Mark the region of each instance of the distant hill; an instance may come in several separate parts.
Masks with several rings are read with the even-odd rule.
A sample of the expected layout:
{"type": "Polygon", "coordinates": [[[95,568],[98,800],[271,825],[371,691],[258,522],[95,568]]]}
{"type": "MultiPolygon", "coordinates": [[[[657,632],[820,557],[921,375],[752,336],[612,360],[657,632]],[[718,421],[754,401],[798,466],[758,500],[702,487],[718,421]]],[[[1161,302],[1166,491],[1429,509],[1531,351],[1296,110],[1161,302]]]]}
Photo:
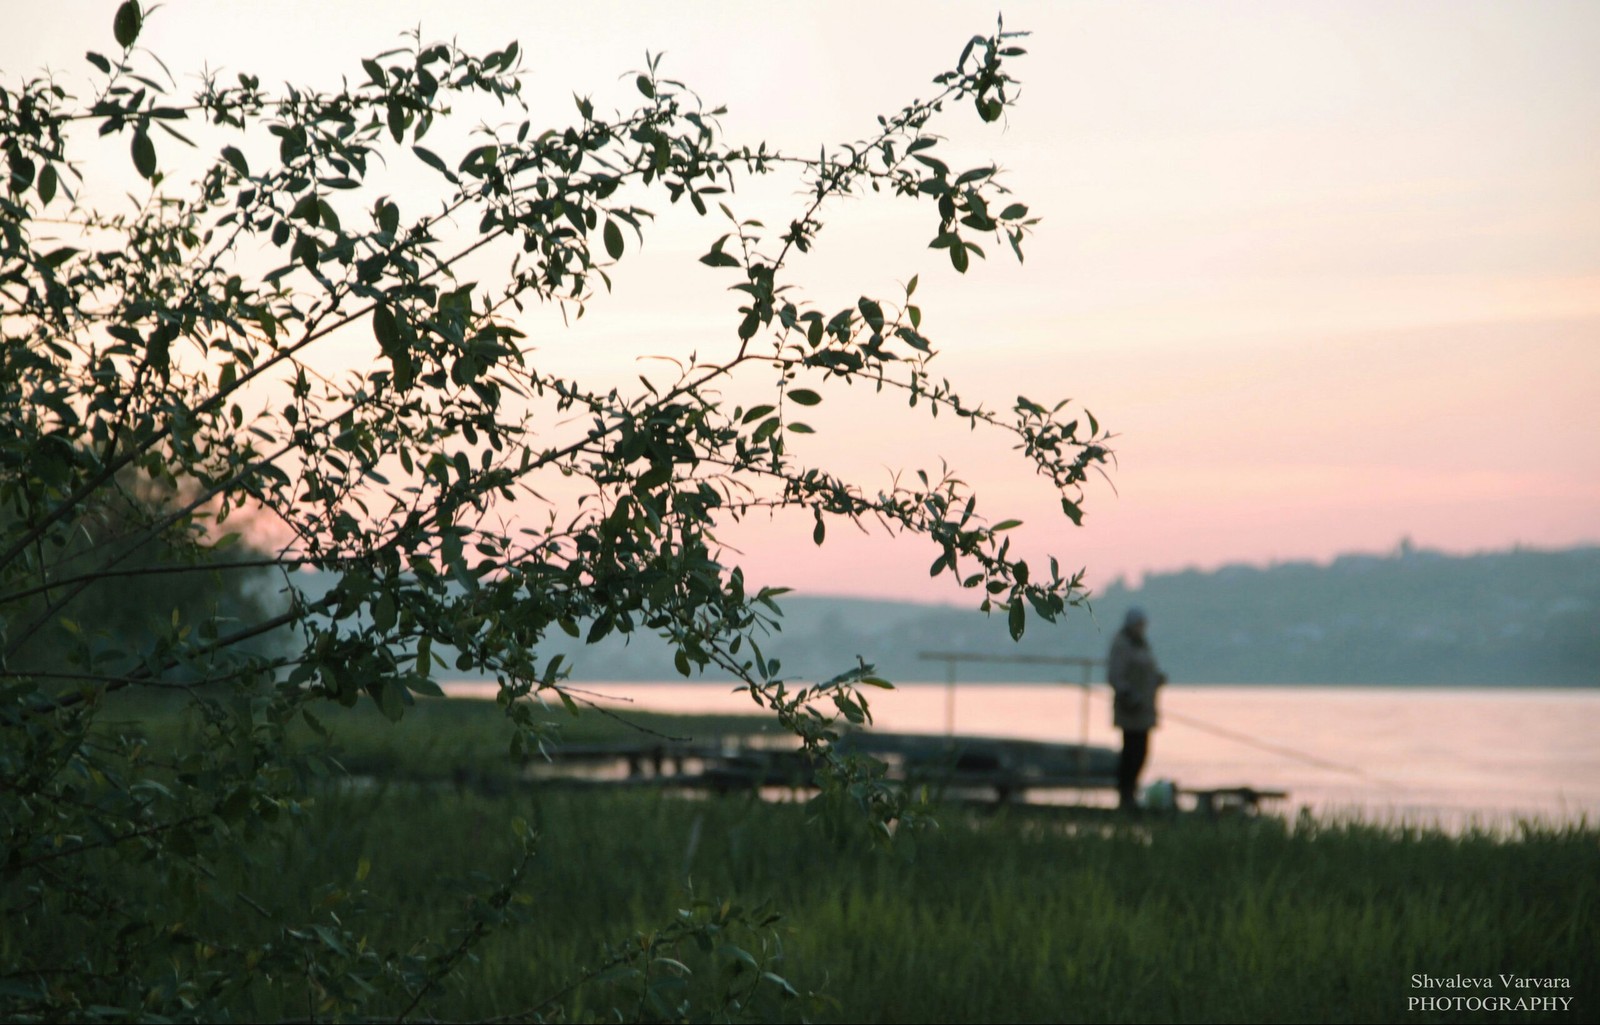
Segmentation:
{"type": "Polygon", "coordinates": [[[1600,546],[1547,552],[1526,550],[1458,557],[1403,547],[1391,557],[1344,556],[1325,566],[1299,562],[1270,568],[1228,567],[1210,573],[1190,572],[1150,576],[1139,589],[1109,588],[1098,606],[1117,613],[1134,602],[1148,608],[1163,661],[1174,678],[1208,682],[1464,684],[1600,686],[1600,546]]]}
{"type": "MultiPolygon", "coordinates": [[[[1346,555],[1324,566],[1307,562],[1151,574],[1136,588],[1117,581],[1054,627],[1030,617],[1024,639],[1011,643],[1002,613],[986,617],[971,607],[849,598],[784,596],[782,630],[759,640],[765,656],[779,659],[786,678],[823,679],[854,666],[858,655],[895,682],[944,681],[946,664],[918,657],[928,651],[1010,655],[1102,657],[1127,607],[1140,604],[1151,617],[1150,637],[1162,665],[1176,683],[1600,686],[1600,547],[1451,556],[1404,546],[1389,556],[1346,555]]],[[[543,655],[566,654],[575,681],[676,680],[671,648],[655,636],[613,637],[590,647],[559,633],[545,641],[543,655]]],[[[1081,671],[1022,664],[961,663],[957,674],[963,683],[1079,680],[1081,671]]],[[[314,594],[326,585],[309,581],[301,585],[314,594]]],[[[455,656],[436,647],[449,664],[455,656]]]]}
{"type": "MultiPolygon", "coordinates": [[[[782,631],[761,642],[765,655],[782,660],[784,676],[826,677],[854,665],[858,654],[896,681],[943,681],[945,664],[918,658],[920,652],[945,651],[1038,656],[1077,655],[1102,656],[1127,607],[1137,604],[1149,611],[1154,650],[1175,682],[1215,683],[1600,686],[1600,546],[1551,551],[1522,550],[1457,557],[1403,546],[1391,556],[1348,555],[1325,565],[1299,563],[1148,575],[1138,588],[1114,583],[1055,628],[1031,619],[1022,642],[1011,644],[1002,615],[989,616],[961,607],[847,598],[785,597],[782,631]]],[[[672,679],[670,649],[652,637],[585,648],[563,637],[556,647],[573,659],[578,680],[672,679]]],[[[963,663],[958,670],[962,682],[1077,679],[1076,671],[1024,665],[963,663]]]]}

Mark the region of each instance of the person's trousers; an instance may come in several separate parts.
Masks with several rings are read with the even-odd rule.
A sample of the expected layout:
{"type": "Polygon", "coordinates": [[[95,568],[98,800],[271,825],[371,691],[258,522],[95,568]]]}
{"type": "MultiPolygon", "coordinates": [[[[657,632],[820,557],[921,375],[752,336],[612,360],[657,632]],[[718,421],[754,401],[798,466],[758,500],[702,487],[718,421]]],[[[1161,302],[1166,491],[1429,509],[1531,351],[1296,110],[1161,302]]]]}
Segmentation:
{"type": "Polygon", "coordinates": [[[1123,744],[1118,763],[1117,780],[1120,807],[1135,807],[1138,780],[1147,759],[1149,744],[1149,731],[1123,729],[1123,744]]]}

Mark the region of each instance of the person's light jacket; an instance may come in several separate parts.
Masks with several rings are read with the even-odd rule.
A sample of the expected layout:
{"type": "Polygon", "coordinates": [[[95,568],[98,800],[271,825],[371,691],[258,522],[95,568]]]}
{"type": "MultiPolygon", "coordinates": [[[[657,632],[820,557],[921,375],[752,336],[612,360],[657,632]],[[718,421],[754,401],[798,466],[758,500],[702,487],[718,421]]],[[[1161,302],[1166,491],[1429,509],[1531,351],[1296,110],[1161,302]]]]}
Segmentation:
{"type": "Polygon", "coordinates": [[[1125,629],[1117,631],[1108,656],[1107,678],[1114,692],[1114,726],[1124,730],[1148,731],[1157,725],[1156,693],[1164,678],[1147,643],[1141,644],[1125,629]]]}

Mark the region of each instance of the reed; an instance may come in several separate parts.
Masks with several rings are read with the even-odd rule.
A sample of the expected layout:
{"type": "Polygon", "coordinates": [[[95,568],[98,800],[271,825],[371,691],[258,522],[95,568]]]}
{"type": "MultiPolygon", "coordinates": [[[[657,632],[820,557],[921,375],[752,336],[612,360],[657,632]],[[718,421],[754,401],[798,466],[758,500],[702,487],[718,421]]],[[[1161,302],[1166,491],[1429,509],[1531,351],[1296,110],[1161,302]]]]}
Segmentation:
{"type": "MultiPolygon", "coordinates": [[[[738,942],[803,995],[759,1006],[761,1017],[845,1021],[1281,1021],[1460,1020],[1462,1013],[1409,1010],[1408,998],[1459,993],[1414,986],[1413,974],[1490,978],[1494,994],[1569,997],[1578,1013],[1473,1013],[1471,1020],[1571,1020],[1600,1006],[1600,972],[1594,955],[1600,904],[1600,830],[1584,822],[1458,832],[1302,817],[1083,824],[1017,813],[941,809],[935,824],[875,848],[861,831],[812,805],[734,798],[695,800],[645,793],[574,793],[519,786],[496,794],[436,770],[486,742],[487,720],[439,711],[424,744],[394,733],[392,758],[414,772],[328,789],[263,849],[253,877],[206,881],[216,897],[196,911],[199,930],[250,928],[230,887],[265,905],[304,908],[307,922],[332,914],[359,925],[372,950],[405,953],[421,937],[440,951],[468,918],[459,883],[487,892],[519,858],[509,820],[525,818],[540,835],[516,908],[525,921],[498,929],[473,948],[471,961],[419,1007],[418,1014],[451,1020],[553,1010],[552,997],[574,1018],[651,1011],[634,1002],[639,980],[625,976],[568,988],[617,948],[660,930],[698,899],[778,909],[784,917],[738,942]],[[1518,991],[1497,984],[1501,973],[1568,980],[1566,989],[1518,991]]],[[[684,942],[670,952],[693,972],[682,993],[711,1017],[732,959],[684,942]]],[[[242,984],[238,1014],[275,1019],[303,1013],[295,979],[242,984]]],[[[366,759],[372,749],[357,718],[333,728],[366,759]]],[[[707,723],[658,720],[667,731],[696,731],[707,723]]]]}

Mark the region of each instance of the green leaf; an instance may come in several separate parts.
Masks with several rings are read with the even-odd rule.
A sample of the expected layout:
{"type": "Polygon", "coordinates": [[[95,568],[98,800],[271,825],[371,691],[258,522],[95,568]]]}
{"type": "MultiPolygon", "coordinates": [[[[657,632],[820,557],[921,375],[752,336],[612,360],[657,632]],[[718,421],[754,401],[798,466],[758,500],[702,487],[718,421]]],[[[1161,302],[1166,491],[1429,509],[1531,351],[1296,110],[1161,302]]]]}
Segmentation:
{"type": "Polygon", "coordinates": [[[443,697],[448,696],[437,683],[430,679],[413,675],[405,676],[405,684],[412,692],[431,697],[443,697]]]}
{"type": "Polygon", "coordinates": [[[9,187],[11,191],[20,193],[28,188],[33,184],[35,177],[35,165],[31,158],[13,146],[9,150],[8,154],[9,176],[9,187]]]}
{"type": "Polygon", "coordinates": [[[323,227],[335,232],[340,230],[340,222],[336,212],[325,200],[317,199],[318,219],[323,227]]]}
{"type": "Polygon", "coordinates": [[[146,360],[151,367],[165,375],[170,365],[170,343],[176,335],[175,331],[169,329],[165,324],[154,330],[149,338],[146,355],[146,360]]]}
{"type": "Polygon", "coordinates": [[[386,633],[393,629],[397,620],[397,606],[393,591],[386,591],[371,608],[374,627],[382,633],[386,633]]]}
{"type": "Polygon", "coordinates": [[[635,84],[640,93],[647,98],[654,99],[656,94],[652,83],[648,76],[641,74],[637,76],[635,84]]]}
{"type": "Polygon", "coordinates": [[[764,971],[760,974],[762,979],[780,988],[786,998],[798,998],[800,993],[784,978],[769,971],[764,971]]]}
{"type": "Polygon", "coordinates": [[[881,306],[876,302],[863,296],[858,303],[858,307],[867,323],[874,331],[881,332],[885,321],[881,306]]]}
{"type": "Polygon", "coordinates": [[[409,694],[397,683],[393,680],[386,680],[382,685],[378,700],[379,708],[384,717],[393,722],[399,721],[403,715],[406,704],[411,700],[409,694]]]}
{"type": "Polygon", "coordinates": [[[125,49],[131,47],[139,35],[142,25],[142,13],[136,0],[126,0],[119,7],[115,15],[113,28],[116,41],[125,49]]]}
{"type": "Polygon", "coordinates": [[[148,135],[142,128],[134,132],[131,148],[132,156],[137,172],[148,181],[156,174],[157,164],[155,149],[148,135]]]}
{"type": "Polygon", "coordinates": [[[713,267],[735,267],[740,266],[739,260],[732,256],[722,251],[720,243],[706,254],[699,258],[700,263],[713,267]]]}
{"type": "MultiPolygon", "coordinates": [[[[588,979],[591,983],[600,984],[609,983],[640,978],[642,973],[631,965],[626,963],[621,963],[606,969],[588,979]]],[[[565,700],[565,693],[561,695],[565,700]]]]}
{"type": "Polygon", "coordinates": [[[57,188],[57,172],[52,164],[46,164],[37,179],[37,189],[41,202],[46,205],[50,203],[54,196],[57,188]]]}
{"type": "MultiPolygon", "coordinates": [[[[931,344],[916,331],[910,328],[900,327],[895,332],[895,336],[901,339],[913,348],[926,353],[931,352],[931,344]]],[[[915,306],[910,309],[915,310],[915,306]]]]}
{"type": "Polygon", "coordinates": [[[780,427],[780,421],[774,417],[766,420],[759,425],[752,436],[752,442],[758,444],[773,436],[780,427]]]}
{"type": "Polygon", "coordinates": [[[603,230],[603,240],[607,254],[614,260],[620,259],[624,251],[624,240],[622,232],[616,222],[608,219],[603,230]]]}
{"type": "Polygon", "coordinates": [[[228,163],[242,176],[248,177],[249,173],[248,164],[242,152],[234,146],[227,146],[222,149],[221,154],[228,163]]]}
{"type": "Polygon", "coordinates": [[[314,227],[319,223],[319,216],[320,210],[318,198],[314,193],[307,193],[296,204],[292,209],[289,216],[295,219],[303,220],[314,227]]]}
{"type": "Polygon", "coordinates": [[[291,259],[301,262],[310,269],[315,269],[319,259],[319,247],[315,238],[308,234],[299,234],[291,248],[291,259]]]}
{"type": "Polygon", "coordinates": [[[1013,600],[1010,604],[1008,612],[1008,625],[1010,634],[1013,640],[1020,640],[1024,633],[1026,612],[1024,603],[1020,600],[1013,600]]]}
{"type": "Polygon", "coordinates": [[[377,306],[373,312],[373,331],[382,351],[392,355],[400,349],[400,338],[396,321],[391,311],[385,306],[377,306]]]}
{"type": "Polygon", "coordinates": [[[86,59],[103,73],[108,74],[111,72],[111,63],[105,57],[98,53],[91,51],[86,53],[86,59]]]}
{"type": "Polygon", "coordinates": [[[803,406],[815,406],[821,402],[821,396],[812,390],[800,388],[788,390],[787,397],[792,401],[803,406]]]}
{"type": "Polygon", "coordinates": [[[635,490],[642,491],[647,491],[660,486],[671,480],[673,471],[673,464],[669,462],[663,462],[654,465],[636,479],[635,490]]]}
{"type": "Polygon", "coordinates": [[[498,153],[498,146],[491,144],[476,148],[465,157],[458,166],[457,171],[472,171],[477,174],[488,168],[492,167],[498,153]]]}
{"type": "Polygon", "coordinates": [[[386,121],[393,139],[397,143],[402,141],[407,127],[410,121],[410,115],[406,108],[396,100],[392,100],[387,104],[386,121]]]}
{"type": "Polygon", "coordinates": [[[439,171],[446,179],[455,184],[459,184],[459,179],[448,167],[443,160],[430,150],[420,146],[413,146],[413,152],[425,163],[439,171]]]}

